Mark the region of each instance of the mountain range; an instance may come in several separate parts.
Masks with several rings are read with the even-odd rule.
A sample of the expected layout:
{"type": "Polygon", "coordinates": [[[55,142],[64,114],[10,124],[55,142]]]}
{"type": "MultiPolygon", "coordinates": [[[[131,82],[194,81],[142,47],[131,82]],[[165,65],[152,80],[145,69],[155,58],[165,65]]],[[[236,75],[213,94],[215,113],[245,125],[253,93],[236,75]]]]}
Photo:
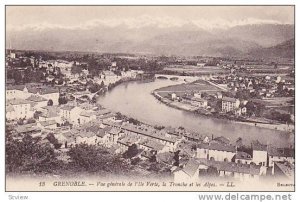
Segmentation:
{"type": "Polygon", "coordinates": [[[99,25],[83,29],[72,29],[61,27],[48,27],[41,29],[34,29],[29,27],[20,29],[6,29],[6,48],[29,50],[66,51],[95,51],[100,52],[123,53],[160,54],[169,55],[185,55],[222,56],[279,57],[290,58],[294,56],[294,25],[286,24],[265,24],[239,25],[225,29],[221,28],[205,29],[198,27],[193,24],[185,24],[181,26],[165,27],[158,27],[153,25],[149,25],[142,27],[129,27],[123,24],[113,27],[111,26],[99,25]]]}

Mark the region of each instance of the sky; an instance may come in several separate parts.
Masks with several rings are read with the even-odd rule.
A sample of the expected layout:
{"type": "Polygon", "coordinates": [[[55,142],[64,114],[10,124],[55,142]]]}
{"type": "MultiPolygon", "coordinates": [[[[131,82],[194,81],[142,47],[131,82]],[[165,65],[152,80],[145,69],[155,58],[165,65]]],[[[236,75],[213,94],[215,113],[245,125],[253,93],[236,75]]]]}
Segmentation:
{"type": "Polygon", "coordinates": [[[146,6],[58,6],[6,6],[6,25],[8,30],[13,29],[21,30],[26,28],[43,29],[48,28],[63,27],[67,29],[87,29],[98,24],[103,24],[109,26],[117,26],[121,24],[125,24],[129,27],[136,28],[142,27],[148,25],[156,25],[162,27],[181,26],[187,23],[191,23],[202,28],[208,29],[215,28],[226,28],[238,25],[253,24],[294,24],[294,7],[290,6],[146,6]]]}

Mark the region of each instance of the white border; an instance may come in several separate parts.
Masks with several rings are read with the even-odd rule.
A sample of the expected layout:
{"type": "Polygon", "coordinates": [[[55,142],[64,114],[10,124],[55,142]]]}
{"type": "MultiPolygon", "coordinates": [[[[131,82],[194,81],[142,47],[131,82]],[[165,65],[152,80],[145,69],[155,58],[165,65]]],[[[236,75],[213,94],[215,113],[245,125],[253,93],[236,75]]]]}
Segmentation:
{"type": "MultiPolygon", "coordinates": [[[[137,201],[141,202],[154,201],[169,201],[173,202],[178,201],[199,201],[198,196],[199,193],[193,192],[182,192],[178,193],[170,192],[141,193],[135,192],[128,193],[124,192],[113,193],[105,192],[97,193],[93,192],[65,193],[44,193],[46,192],[38,193],[39,192],[31,193],[14,193],[4,192],[4,167],[5,169],[4,160],[4,128],[5,124],[4,113],[4,94],[5,88],[4,83],[5,79],[4,74],[5,68],[4,53],[4,39],[5,35],[4,28],[5,5],[21,4],[24,5],[44,4],[51,5],[55,4],[60,5],[84,5],[88,4],[117,5],[131,5],[135,4],[148,5],[152,4],[159,5],[171,4],[174,5],[183,5],[190,4],[194,5],[198,4],[203,5],[211,5],[215,4],[224,5],[271,5],[296,5],[296,20],[295,18],[296,26],[296,50],[299,45],[298,34],[299,15],[297,15],[298,5],[300,5],[297,0],[289,0],[283,1],[275,0],[271,1],[265,0],[254,0],[250,1],[236,0],[225,1],[217,0],[208,0],[199,2],[194,0],[175,0],[171,1],[163,0],[144,0],[143,2],[136,0],[100,0],[75,0],[71,1],[65,0],[25,0],[1,0],[0,15],[1,38],[0,43],[0,47],[2,47],[2,51],[0,51],[0,63],[3,71],[0,75],[1,85],[1,90],[0,107],[1,136],[0,141],[2,151],[0,157],[1,166],[0,175],[0,179],[1,201],[9,201],[9,195],[28,195],[31,202],[32,201],[93,201],[137,201]]],[[[298,68],[298,63],[300,56],[299,51],[296,51],[296,100],[300,100],[299,96],[300,84],[297,80],[300,79],[300,74],[298,68]]],[[[292,197],[293,201],[300,201],[300,196],[298,196],[299,189],[297,185],[299,182],[299,173],[296,172],[296,193],[292,193],[292,197]]],[[[299,107],[296,107],[296,132],[299,133],[298,122],[299,107]]],[[[299,161],[299,150],[296,146],[296,162],[299,161]]],[[[296,169],[299,170],[298,164],[296,163],[296,169]]],[[[296,145],[298,141],[297,134],[296,135],[296,145]]],[[[279,194],[278,192],[269,194],[279,194]]],[[[224,195],[228,193],[223,193],[224,195]]]]}

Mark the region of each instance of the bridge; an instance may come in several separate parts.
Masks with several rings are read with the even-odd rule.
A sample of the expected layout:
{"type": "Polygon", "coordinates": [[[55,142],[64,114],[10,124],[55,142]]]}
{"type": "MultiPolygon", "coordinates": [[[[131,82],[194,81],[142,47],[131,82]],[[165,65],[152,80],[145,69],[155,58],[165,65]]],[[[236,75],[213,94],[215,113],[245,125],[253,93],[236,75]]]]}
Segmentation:
{"type": "Polygon", "coordinates": [[[104,90],[102,89],[100,89],[100,90],[94,93],[92,93],[88,91],[81,91],[70,94],[75,97],[75,99],[81,98],[81,97],[85,96],[89,97],[90,100],[92,100],[95,95],[104,90]]]}
{"type": "Polygon", "coordinates": [[[179,81],[192,82],[200,79],[202,80],[206,80],[210,79],[210,76],[209,75],[197,76],[186,76],[172,75],[156,74],[155,73],[155,78],[157,79],[161,78],[165,78],[170,80],[175,79],[179,81]]]}

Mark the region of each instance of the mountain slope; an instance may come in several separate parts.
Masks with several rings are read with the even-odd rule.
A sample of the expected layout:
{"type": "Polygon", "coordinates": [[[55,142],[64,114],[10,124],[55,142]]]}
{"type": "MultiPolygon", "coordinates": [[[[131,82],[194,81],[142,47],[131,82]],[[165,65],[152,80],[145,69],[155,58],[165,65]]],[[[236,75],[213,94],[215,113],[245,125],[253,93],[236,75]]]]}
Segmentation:
{"type": "MultiPolygon", "coordinates": [[[[264,48],[276,45],[287,40],[294,38],[294,25],[271,25],[267,24],[238,26],[224,30],[219,29],[206,30],[191,24],[176,27],[159,27],[151,25],[140,28],[132,28],[122,24],[118,26],[112,27],[101,25],[87,29],[69,29],[61,27],[38,29],[7,30],[7,47],[11,46],[16,49],[50,50],[63,51],[84,51],[137,53],[165,54],[186,55],[232,56],[242,56],[254,50],[259,50],[264,51],[264,48]]],[[[290,55],[288,52],[284,55],[290,55]]]]}
{"type": "Polygon", "coordinates": [[[294,58],[295,50],[295,40],[293,39],[289,39],[291,40],[288,40],[275,46],[274,46],[267,48],[261,48],[253,50],[249,52],[249,56],[255,57],[258,58],[273,58],[277,57],[282,58],[294,58]]]}

